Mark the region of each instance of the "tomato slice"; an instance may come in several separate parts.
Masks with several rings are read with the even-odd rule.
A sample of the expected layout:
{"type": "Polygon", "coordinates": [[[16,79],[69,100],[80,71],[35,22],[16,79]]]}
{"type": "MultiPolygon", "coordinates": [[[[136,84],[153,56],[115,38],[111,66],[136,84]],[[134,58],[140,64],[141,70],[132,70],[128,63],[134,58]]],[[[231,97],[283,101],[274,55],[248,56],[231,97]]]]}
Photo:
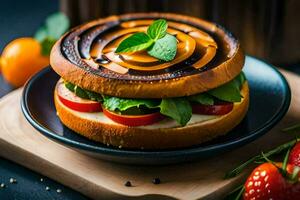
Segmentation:
{"type": "Polygon", "coordinates": [[[115,113],[103,108],[103,113],[109,118],[115,122],[128,126],[141,126],[150,125],[162,120],[163,118],[164,120],[164,116],[158,112],[149,114],[141,115],[122,115],[115,113]]]}
{"type": "Polygon", "coordinates": [[[81,98],[75,95],[74,93],[67,89],[62,81],[60,81],[57,85],[57,92],[59,100],[66,106],[71,109],[76,111],[83,112],[101,112],[102,110],[101,103],[94,101],[89,100],[81,98]]]}
{"type": "Polygon", "coordinates": [[[194,104],[192,107],[192,112],[197,114],[212,115],[223,115],[227,114],[233,110],[233,103],[229,103],[225,102],[227,103],[222,103],[215,105],[210,105],[194,104]]]}

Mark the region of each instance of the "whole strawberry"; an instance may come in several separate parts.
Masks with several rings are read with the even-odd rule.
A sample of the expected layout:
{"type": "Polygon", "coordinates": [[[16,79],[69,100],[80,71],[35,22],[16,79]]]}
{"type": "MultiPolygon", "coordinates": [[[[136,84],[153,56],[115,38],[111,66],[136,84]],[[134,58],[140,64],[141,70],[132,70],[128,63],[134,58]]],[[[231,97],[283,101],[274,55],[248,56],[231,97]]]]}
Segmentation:
{"type": "Polygon", "coordinates": [[[296,143],[294,147],[292,149],[289,155],[288,163],[296,166],[300,167],[300,142],[299,142],[297,143],[296,143]]]}
{"type": "Polygon", "coordinates": [[[272,163],[264,163],[255,168],[248,178],[244,186],[245,189],[243,197],[244,197],[244,200],[271,200],[269,199],[276,200],[300,200],[300,184],[299,180],[300,174],[300,169],[293,165],[289,164],[287,165],[285,171],[282,167],[283,163],[276,163],[276,165],[272,163]]]}
{"type": "Polygon", "coordinates": [[[245,191],[243,196],[245,200],[284,200],[286,199],[285,192],[287,187],[287,183],[285,179],[280,172],[276,166],[270,163],[264,163],[259,166],[253,170],[253,171],[248,178],[244,186],[245,187],[245,191]]]}

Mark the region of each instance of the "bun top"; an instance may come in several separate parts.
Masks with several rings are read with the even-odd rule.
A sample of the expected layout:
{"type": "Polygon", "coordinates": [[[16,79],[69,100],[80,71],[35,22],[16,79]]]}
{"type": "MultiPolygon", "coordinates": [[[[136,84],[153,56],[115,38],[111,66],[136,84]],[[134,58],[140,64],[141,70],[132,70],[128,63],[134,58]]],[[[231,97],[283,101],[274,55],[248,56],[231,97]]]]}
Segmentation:
{"type": "Polygon", "coordinates": [[[186,96],[206,91],[219,86],[231,80],[239,74],[244,64],[244,56],[240,48],[238,41],[230,33],[220,26],[197,18],[175,14],[163,13],[137,13],[110,17],[90,22],[73,29],[62,37],[54,46],[51,53],[50,60],[52,68],[64,79],[83,88],[103,94],[122,97],[135,98],[161,98],[186,96]],[[146,32],[148,26],[156,19],[162,19],[167,19],[168,25],[167,32],[177,38],[177,52],[174,59],[168,62],[162,62],[143,51],[128,53],[116,54],[115,51],[121,41],[136,32],[146,32]]]}

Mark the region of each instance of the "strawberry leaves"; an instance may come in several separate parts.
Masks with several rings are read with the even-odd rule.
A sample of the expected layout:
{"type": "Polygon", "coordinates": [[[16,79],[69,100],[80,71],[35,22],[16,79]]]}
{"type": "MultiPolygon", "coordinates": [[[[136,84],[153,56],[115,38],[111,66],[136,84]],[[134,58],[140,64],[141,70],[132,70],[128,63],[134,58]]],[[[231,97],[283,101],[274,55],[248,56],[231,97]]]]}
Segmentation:
{"type": "MultiPolygon", "coordinates": [[[[260,162],[265,159],[263,155],[258,155],[249,159],[234,169],[230,171],[225,174],[224,179],[232,178],[238,175],[248,166],[254,162],[260,162]]],[[[292,147],[299,141],[300,141],[299,139],[295,139],[295,140],[290,141],[279,146],[265,153],[264,152],[265,157],[274,156],[272,155],[277,155],[292,147]]]]}

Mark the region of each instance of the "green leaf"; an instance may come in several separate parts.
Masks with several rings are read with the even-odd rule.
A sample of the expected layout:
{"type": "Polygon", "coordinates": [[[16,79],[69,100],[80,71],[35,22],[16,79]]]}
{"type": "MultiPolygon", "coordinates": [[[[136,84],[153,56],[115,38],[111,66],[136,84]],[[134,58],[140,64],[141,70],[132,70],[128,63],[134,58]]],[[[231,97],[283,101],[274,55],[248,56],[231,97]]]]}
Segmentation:
{"type": "Polygon", "coordinates": [[[142,50],[146,49],[152,45],[154,41],[145,33],[141,33],[136,33],[127,38],[120,43],[115,52],[117,53],[126,52],[133,52],[142,50]]]}
{"type": "Polygon", "coordinates": [[[55,39],[58,39],[69,29],[70,25],[69,19],[62,13],[60,12],[50,15],[46,20],[46,28],[49,36],[55,39]]]}
{"type": "Polygon", "coordinates": [[[166,34],[166,33],[168,26],[167,21],[163,19],[158,19],[160,20],[156,20],[148,27],[147,32],[147,33],[150,37],[151,38],[156,41],[156,40],[161,38],[165,36],[166,34]]]}
{"type": "Polygon", "coordinates": [[[160,112],[164,115],[168,116],[177,121],[181,126],[185,126],[189,121],[192,116],[192,108],[189,102],[184,98],[170,98],[168,99],[163,99],[159,107],[161,108],[160,112]]]}
{"type": "Polygon", "coordinates": [[[55,13],[49,16],[46,20],[45,25],[40,27],[36,32],[34,36],[34,38],[40,42],[42,47],[41,53],[46,56],[50,55],[51,49],[55,43],[69,28],[70,24],[68,18],[63,14],[59,12],[60,13],[55,13]]]}
{"type": "Polygon", "coordinates": [[[246,79],[244,74],[242,71],[240,74],[231,81],[214,89],[208,91],[207,93],[213,96],[218,99],[229,102],[240,102],[242,97],[240,93],[240,89],[246,79]]]}
{"type": "Polygon", "coordinates": [[[62,13],[58,12],[51,15],[46,19],[45,25],[41,26],[36,32],[34,36],[34,38],[40,42],[41,42],[47,38],[52,38],[57,40],[58,39],[69,29],[70,25],[69,19],[62,13]]]}
{"type": "Polygon", "coordinates": [[[45,38],[45,39],[40,42],[42,48],[41,51],[42,55],[47,56],[49,56],[52,48],[56,41],[55,39],[48,37],[45,38]]]}
{"type": "Polygon", "coordinates": [[[90,100],[97,101],[98,102],[102,102],[102,100],[103,100],[101,95],[97,93],[91,91],[85,90],[86,93],[90,100]]]}
{"type": "Polygon", "coordinates": [[[70,91],[75,93],[75,95],[81,98],[88,99],[95,101],[102,102],[102,96],[100,94],[90,91],[80,88],[80,87],[73,84],[69,82],[65,81],[64,84],[66,88],[70,90],[70,91]]]}
{"type": "Polygon", "coordinates": [[[66,88],[72,92],[76,91],[75,90],[75,85],[69,82],[64,81],[64,84],[66,88]]]}
{"type": "Polygon", "coordinates": [[[133,107],[137,107],[144,106],[148,108],[156,108],[159,106],[160,100],[144,99],[131,99],[115,97],[105,96],[103,98],[103,106],[107,109],[111,111],[124,111],[128,109],[133,107]]]}
{"type": "Polygon", "coordinates": [[[213,105],[214,103],[214,98],[210,95],[206,93],[201,93],[199,94],[193,95],[188,97],[188,100],[199,103],[205,105],[213,105]]]}
{"type": "MultiPolygon", "coordinates": [[[[253,157],[244,162],[240,165],[238,166],[234,169],[230,171],[225,174],[224,179],[227,179],[232,178],[238,175],[252,163],[258,161],[260,161],[264,159],[262,155],[257,155],[253,157]]],[[[288,149],[292,147],[298,142],[299,142],[299,139],[295,139],[295,140],[290,141],[279,146],[271,150],[264,154],[264,155],[268,157],[270,156],[277,155],[288,149]]]]}
{"type": "Polygon", "coordinates": [[[240,89],[241,87],[246,80],[246,76],[245,76],[244,72],[242,72],[235,78],[238,82],[239,86],[240,89]]]}
{"type": "Polygon", "coordinates": [[[41,42],[47,38],[48,37],[48,33],[46,27],[43,26],[39,28],[36,32],[34,36],[34,37],[37,41],[41,42]]]}
{"type": "Polygon", "coordinates": [[[150,49],[148,50],[148,54],[154,57],[164,61],[169,61],[173,60],[176,55],[177,49],[177,39],[173,35],[167,34],[162,38],[158,39],[150,49]]]}
{"type": "Polygon", "coordinates": [[[208,95],[209,94],[221,100],[229,102],[240,102],[242,97],[240,93],[240,89],[237,86],[236,81],[230,81],[230,82],[223,85],[219,87],[208,91],[208,95]]]}
{"type": "Polygon", "coordinates": [[[75,85],[74,90],[75,95],[84,99],[89,99],[89,97],[86,93],[84,89],[80,88],[80,87],[75,85]]]}

